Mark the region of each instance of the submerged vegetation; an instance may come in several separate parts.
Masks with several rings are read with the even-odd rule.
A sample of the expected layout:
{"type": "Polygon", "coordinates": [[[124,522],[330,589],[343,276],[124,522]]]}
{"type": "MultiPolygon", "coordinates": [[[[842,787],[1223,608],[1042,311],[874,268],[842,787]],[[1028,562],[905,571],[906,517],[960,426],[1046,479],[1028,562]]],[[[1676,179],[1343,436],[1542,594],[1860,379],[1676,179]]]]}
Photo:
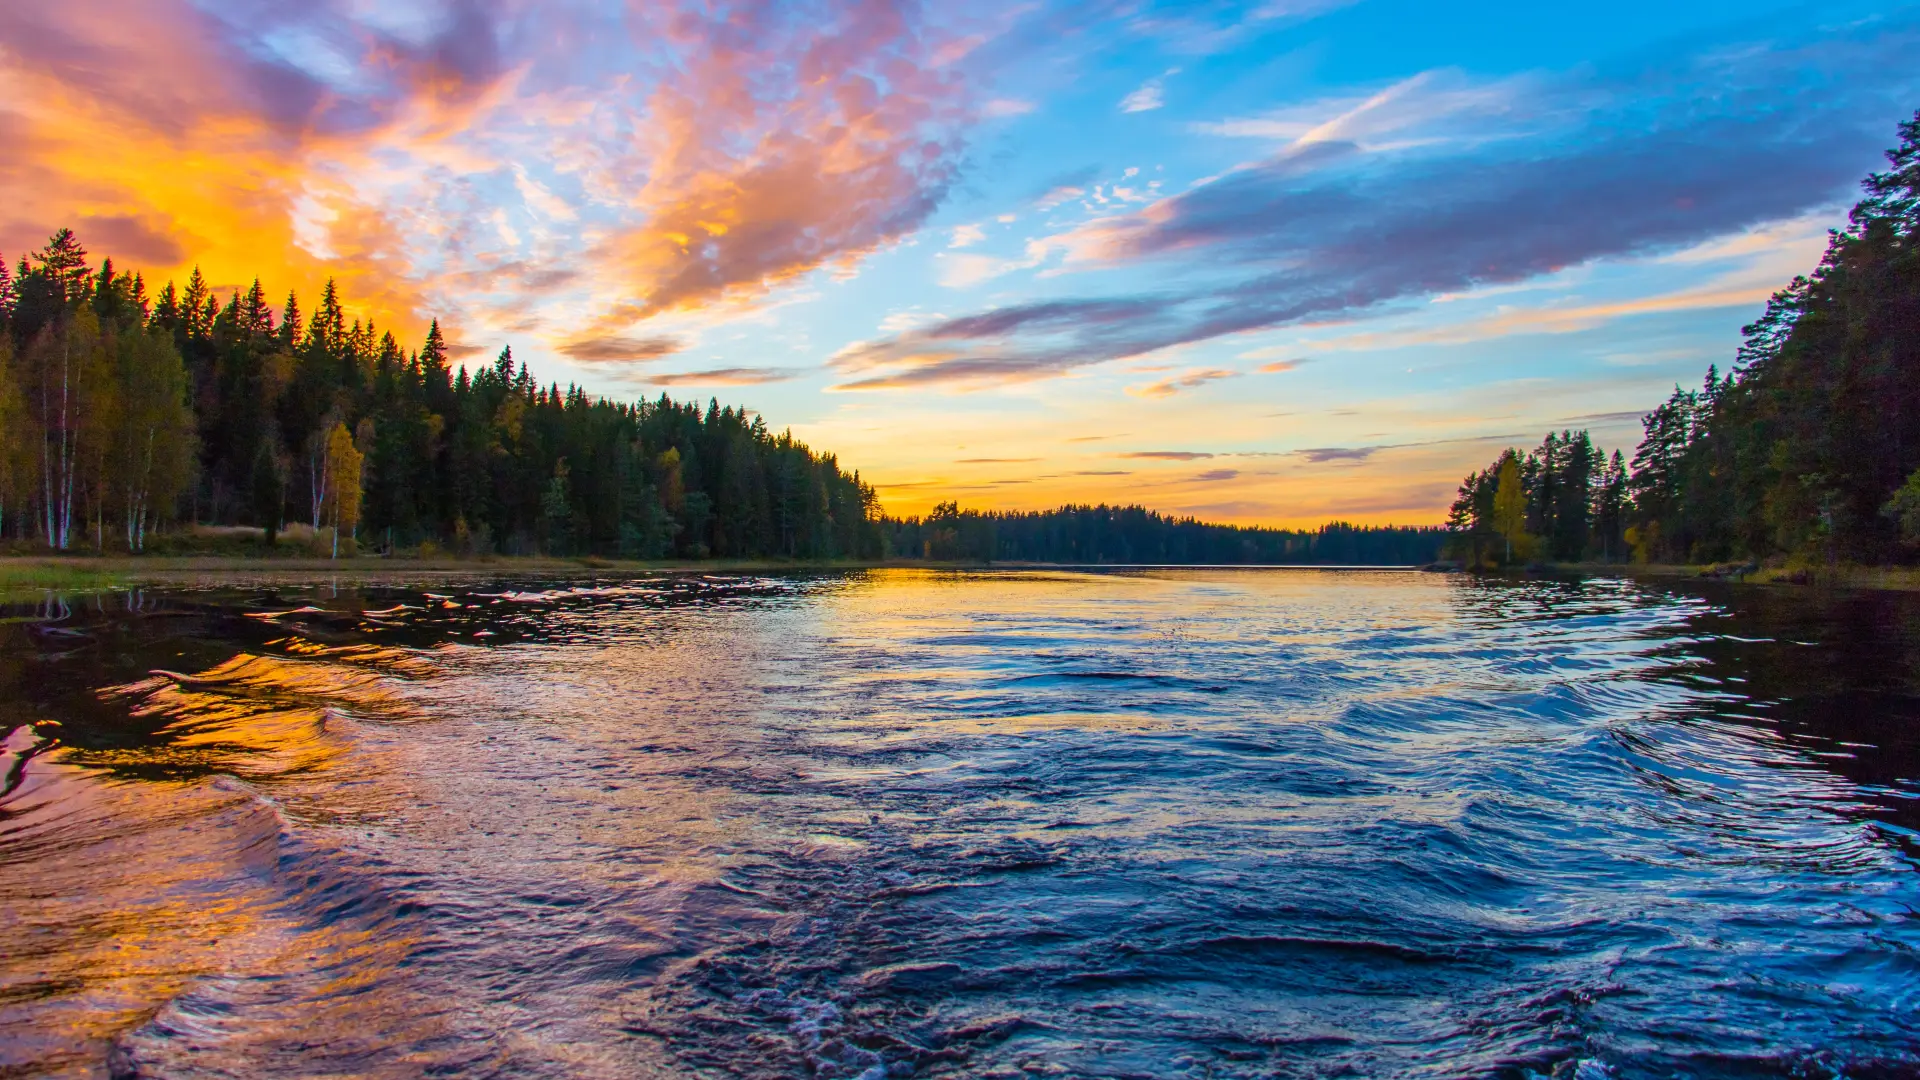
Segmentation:
{"type": "Polygon", "coordinates": [[[1870,175],[1845,229],[1833,231],[1821,265],[1774,295],[1761,319],[1749,326],[1729,374],[1710,367],[1700,390],[1680,390],[1643,418],[1644,436],[1629,464],[1619,452],[1604,459],[1584,431],[1552,435],[1533,453],[1510,450],[1463,482],[1449,519],[1456,556],[1476,566],[1538,559],[1698,563],[1747,560],[1809,565],[1904,563],[1920,559],[1920,245],[1920,114],[1900,127],[1900,145],[1888,154],[1890,169],[1870,175]]]}

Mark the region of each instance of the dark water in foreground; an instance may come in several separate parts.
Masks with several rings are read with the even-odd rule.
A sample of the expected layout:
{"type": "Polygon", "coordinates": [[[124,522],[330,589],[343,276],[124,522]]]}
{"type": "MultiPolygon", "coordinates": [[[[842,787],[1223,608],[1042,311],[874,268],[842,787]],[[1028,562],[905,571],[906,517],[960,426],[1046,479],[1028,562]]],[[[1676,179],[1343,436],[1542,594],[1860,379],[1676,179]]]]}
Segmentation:
{"type": "Polygon", "coordinates": [[[1306,571],[939,575],[903,571],[823,577],[152,592],[14,614],[0,634],[0,1076],[883,1076],[1882,1077],[1920,1074],[1920,597],[1751,590],[1674,592],[1617,582],[1496,583],[1422,574],[1306,571]]]}

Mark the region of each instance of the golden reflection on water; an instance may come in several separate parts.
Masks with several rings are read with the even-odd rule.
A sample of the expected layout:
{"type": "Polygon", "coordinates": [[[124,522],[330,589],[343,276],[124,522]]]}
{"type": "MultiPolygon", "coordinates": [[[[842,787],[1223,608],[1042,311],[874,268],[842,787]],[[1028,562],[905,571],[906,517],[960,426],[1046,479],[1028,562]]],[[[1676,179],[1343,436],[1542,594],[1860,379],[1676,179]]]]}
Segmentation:
{"type": "MultiPolygon", "coordinates": [[[[288,896],[301,886],[278,880],[287,834],[283,813],[336,822],[387,819],[404,801],[374,782],[384,767],[379,748],[336,729],[367,723],[417,723],[428,715],[398,691],[389,677],[430,678],[440,670],[431,661],[403,650],[368,646],[329,647],[290,638],[274,643],[300,658],[245,652],[191,674],[157,671],[151,677],[98,690],[101,700],[123,705],[131,718],[160,722],[139,745],[99,748],[56,745],[34,758],[0,815],[0,846],[12,870],[0,884],[0,908],[19,914],[28,932],[12,937],[0,1033],[41,1044],[35,1057],[45,1069],[90,1074],[106,1058],[105,1039],[152,1022],[192,1035],[198,1019],[178,1013],[182,995],[212,979],[250,990],[303,971],[303,995],[336,1000],[350,1010],[356,990],[391,979],[415,944],[404,929],[377,915],[314,922],[288,896]],[[21,982],[22,960],[38,972],[21,982]]],[[[16,756],[48,748],[23,727],[8,746],[16,756]]]]}
{"type": "Polygon", "coordinates": [[[14,913],[0,993],[0,1038],[31,1050],[39,1075],[96,1075],[115,1037],[156,1020],[179,1022],[170,1007],[208,979],[261,980],[312,968],[315,957],[360,983],[389,978],[413,946],[403,927],[356,928],[350,921],[315,925],[286,904],[286,884],[277,880],[283,826],[272,806],[238,780],[106,783],[100,770],[73,763],[74,755],[58,751],[35,762],[7,803],[0,827],[7,863],[0,877],[0,907],[14,913]]]}
{"type": "MultiPolygon", "coordinates": [[[[1401,1010],[1396,968],[1365,948],[1408,927],[1471,951],[1509,931],[1554,968],[1585,961],[1580,940],[1538,948],[1527,935],[1559,933],[1482,878],[1504,856],[1546,901],[1605,908],[1610,887],[1704,941],[1722,901],[1643,888],[1645,836],[1714,845],[1703,814],[1764,832],[1751,803],[1778,776],[1787,810],[1804,809],[1808,782],[1749,766],[1766,737],[1673,726],[1620,767],[1608,729],[1690,703],[1689,690],[1649,678],[1639,597],[1600,596],[1601,618],[1535,638],[1512,630],[1514,616],[1547,620],[1553,603],[1416,575],[1156,571],[972,575],[893,570],[700,592],[667,603],[653,583],[500,590],[451,598],[274,600],[169,669],[85,681],[93,740],[61,743],[61,721],[0,701],[0,720],[24,716],[0,764],[24,779],[0,797],[0,909],[21,927],[0,964],[0,1069],[92,1076],[116,1052],[152,1074],[617,1077],[711,1073],[861,1075],[794,1055],[801,1020],[739,1004],[741,988],[791,976],[909,1041],[936,1011],[889,980],[966,968],[983,1010],[1027,1010],[1072,1038],[1120,1047],[1158,1036],[1177,1011],[1241,1049],[1280,1030],[1262,1010],[1390,1033],[1355,1052],[1412,1047],[1435,1032],[1524,1030],[1502,971],[1424,967],[1401,1010]],[[1323,915],[1328,948],[1295,965],[1296,921],[1323,915]],[[1740,790],[1697,791],[1716,770],[1739,770],[1740,790]],[[1475,1018],[1459,1004],[1481,993],[1499,1006],[1475,1018]],[[1238,957],[1243,921],[1267,944],[1238,957]],[[1134,1026],[1098,1029],[1095,1010],[1134,1026]]],[[[1703,857],[1661,849],[1658,857],[1683,868],[1703,857]]],[[[62,659],[86,656],[78,636],[60,641],[62,659]]],[[[1807,835],[1836,842],[1818,815],[1807,835]]],[[[1172,1056],[1127,1065],[1152,1074],[1172,1056]]]]}
{"type": "Polygon", "coordinates": [[[335,819],[379,817],[391,808],[364,781],[381,770],[378,750],[344,731],[371,722],[383,724],[417,723],[429,717],[381,669],[419,679],[436,674],[433,664],[399,650],[362,647],[331,649],[296,641],[284,642],[306,659],[243,652],[192,675],[158,670],[146,679],[100,689],[102,700],[123,704],[133,718],[161,721],[150,738],[133,747],[87,750],[62,747],[60,759],[133,777],[229,775],[255,783],[282,785],[295,777],[305,778],[300,790],[275,792],[283,805],[335,819]]]}
{"type": "MultiPolygon", "coordinates": [[[[882,571],[818,591],[812,604],[753,612],[712,607],[689,616],[623,607],[562,611],[568,590],[494,596],[499,625],[585,626],[568,648],[411,648],[339,639],[342,627],[379,628],[408,618],[406,607],[336,613],[311,606],[253,613],[286,634],[189,673],[162,671],[97,692],[154,728],[137,746],[54,749],[28,773],[51,797],[10,801],[8,827],[44,809],[66,855],[48,894],[0,894],[8,911],[43,911],[44,981],[10,995],[60,999],[61,1028],[31,1001],[1,1032],[24,1029],[61,1044],[40,1057],[81,1068],[116,1034],[147,1063],[192,1062],[196,1048],[217,1048],[224,1062],[282,1053],[306,1039],[355,1071],[408,1073],[377,1051],[485,1029],[487,1052],[550,1062],[568,1056],[564,1026],[535,1035],[525,1024],[535,986],[503,997],[436,985],[415,959],[474,947],[436,938],[378,866],[461,887],[420,901],[473,919],[519,926],[514,956],[468,956],[469,979],[592,942],[601,962],[640,968],[671,959],[688,924],[719,923],[734,932],[782,921],[764,893],[740,882],[772,853],[855,867],[870,848],[871,815],[842,807],[877,766],[790,750],[791,711],[817,692],[856,708],[820,716],[813,743],[860,749],[938,739],[1090,733],[1136,736],[1179,730],[1194,718],[1127,707],[1128,694],[1046,695],[1046,658],[1121,638],[1147,641],[1147,663],[1097,678],[1184,679],[1197,641],[1271,649],[1320,649],[1338,615],[1320,607],[1248,627],[1245,595],[1214,594],[1177,575],[1015,575],[984,591],[975,580],[936,572],[882,571]],[[565,905],[621,896],[617,927],[565,905]],[[1169,621],[1163,609],[1177,595],[1185,613],[1169,621]]],[[[1049,844],[1072,831],[1132,842],[1141,857],[1177,855],[1171,837],[1196,820],[1275,832],[1325,827],[1307,798],[1277,816],[1272,805],[1192,807],[1125,795],[1066,819],[1042,802],[1008,793],[977,808],[1005,821],[1006,836],[1049,844]]],[[[541,1011],[602,1032],[654,1007],[657,984],[635,979],[581,999],[565,988],[541,1011]]],[[[888,820],[930,838],[963,837],[971,826],[896,807],[888,820]]],[[[1359,817],[1458,812],[1380,796],[1376,807],[1346,800],[1338,812],[1359,817]]],[[[579,1075],[627,1075],[635,1056],[585,1054],[579,1075]]],[[[1262,593],[1317,588],[1291,580],[1255,579],[1262,593]]]]}

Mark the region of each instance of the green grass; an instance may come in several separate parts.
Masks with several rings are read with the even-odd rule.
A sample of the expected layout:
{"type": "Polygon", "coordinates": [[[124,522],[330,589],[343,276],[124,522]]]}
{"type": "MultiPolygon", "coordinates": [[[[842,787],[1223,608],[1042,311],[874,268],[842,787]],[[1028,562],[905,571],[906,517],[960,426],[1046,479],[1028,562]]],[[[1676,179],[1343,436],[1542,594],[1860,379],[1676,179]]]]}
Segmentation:
{"type": "Polygon", "coordinates": [[[33,597],[46,592],[65,593],[95,592],[118,587],[121,583],[120,575],[104,569],[48,561],[26,560],[0,560],[0,600],[15,600],[33,597]]]}

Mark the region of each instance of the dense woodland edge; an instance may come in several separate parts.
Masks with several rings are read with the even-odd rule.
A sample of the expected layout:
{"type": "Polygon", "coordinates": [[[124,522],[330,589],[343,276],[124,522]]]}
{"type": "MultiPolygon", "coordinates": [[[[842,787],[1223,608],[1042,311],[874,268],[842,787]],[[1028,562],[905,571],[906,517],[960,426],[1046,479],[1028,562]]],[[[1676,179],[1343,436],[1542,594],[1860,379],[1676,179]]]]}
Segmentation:
{"type": "Polygon", "coordinates": [[[1900,144],[1886,155],[1890,169],[1869,175],[1846,228],[1832,231],[1820,265],[1773,295],[1760,319],[1743,329],[1743,341],[1727,374],[1709,366],[1701,389],[1679,389],[1643,418],[1644,437],[1629,460],[1619,451],[1606,458],[1583,430],[1550,434],[1535,451],[1508,450],[1462,483],[1448,519],[1451,555],[1472,566],[1590,560],[1653,563],[1898,564],[1920,559],[1920,172],[1920,114],[1899,127],[1900,144]]]}
{"type": "Polygon", "coordinates": [[[659,399],[627,403],[536,382],[508,349],[478,371],[454,365],[436,320],[417,350],[349,315],[331,281],[310,315],[291,293],[276,310],[258,281],[221,302],[196,268],[183,290],[170,281],[151,295],[142,274],[91,263],[79,237],[64,228],[11,270],[0,260],[0,542],[7,550],[106,553],[559,555],[651,560],[743,559],[1233,563],[1411,563],[1433,558],[1444,538],[1441,530],[1330,526],[1301,531],[1211,525],[1131,507],[1071,506],[1043,513],[982,513],[947,504],[921,519],[885,517],[871,485],[745,409],[659,399]]]}

